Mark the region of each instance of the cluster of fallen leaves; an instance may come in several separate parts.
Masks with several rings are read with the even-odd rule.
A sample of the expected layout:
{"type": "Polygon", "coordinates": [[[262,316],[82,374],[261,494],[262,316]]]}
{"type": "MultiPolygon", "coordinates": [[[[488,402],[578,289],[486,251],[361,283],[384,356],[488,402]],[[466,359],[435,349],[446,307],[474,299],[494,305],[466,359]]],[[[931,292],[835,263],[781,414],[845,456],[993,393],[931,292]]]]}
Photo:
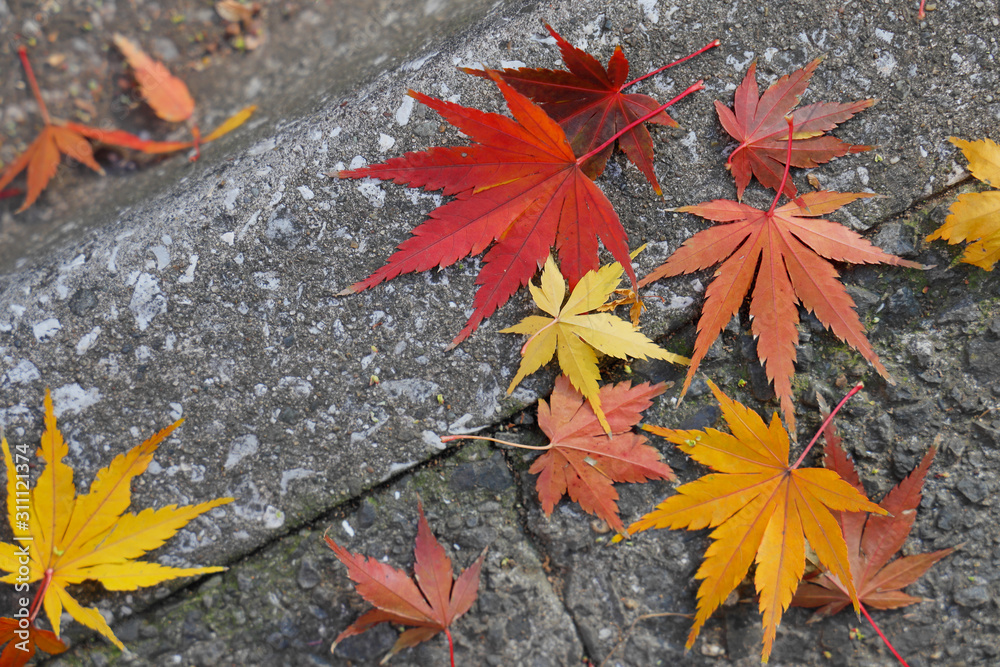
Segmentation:
{"type": "MultiPolygon", "coordinates": [[[[702,580],[689,648],[705,622],[756,563],[754,575],[764,627],[763,660],[768,658],[781,617],[789,605],[821,606],[827,615],[847,605],[891,608],[919,601],[900,591],[951,550],[888,562],[907,537],[932,455],[878,506],[871,502],[828,427],[827,469],[801,468],[806,452],[789,464],[790,443],[795,439],[792,385],[800,304],[887,377],[832,262],[927,268],[888,254],[842,225],[820,218],[871,194],[819,191],[800,194],[789,174],[790,167],[810,168],[872,147],[849,144],[827,133],[876,101],[822,102],[796,108],[821,60],[780,78],[761,95],[753,64],[736,90],[733,108],[714,102],[721,125],[737,142],[726,163],[735,180],[737,200],[718,200],[679,208],[717,224],[689,238],[662,266],[637,282],[628,257],[628,237],[614,209],[592,181],[601,175],[616,142],[659,194],[651,136],[644,123],[677,124],[652,97],[626,93],[629,63],[618,46],[606,67],[547,27],[568,69],[464,70],[495,82],[514,119],[409,92],[470,138],[471,145],[413,153],[368,167],[340,172],[340,178],[378,178],[455,197],[431,213],[382,267],[341,294],[359,292],[405,273],[440,268],[485,251],[472,318],[450,345],[458,345],[524,284],[543,315],[532,315],[502,332],[524,334],[523,359],[507,393],[555,356],[562,371],[548,402],[539,400],[539,426],[550,440],[531,467],[542,508],[548,515],[565,494],[618,532],[617,539],[653,527],[714,529],[698,579],[702,580]],[[769,424],[710,384],[732,433],[649,428],[716,472],[678,488],[677,493],[625,530],[618,512],[615,483],[674,478],[657,451],[632,429],[663,385],[599,385],[598,355],[661,359],[690,366],[682,392],[686,392],[702,358],[748,295],[759,357],[774,385],[789,432],[775,414],[769,424]],[[637,331],[643,304],[636,290],[660,279],[704,270],[720,264],[708,288],[691,361],[664,351],[637,331]],[[768,211],[741,202],[752,179],[777,193],[768,211]],[[601,241],[617,262],[598,268],[597,242],[601,241]],[[631,324],[608,313],[619,305],[631,305],[631,324]],[[617,290],[623,274],[629,277],[632,289],[617,290]],[[539,285],[529,281],[543,267],[539,285]],[[807,557],[816,566],[806,575],[807,557]]],[[[974,175],[996,183],[999,175],[966,149],[974,175]]],[[[937,233],[955,241],[973,237],[956,222],[954,231],[937,233]]]]}
{"type": "MultiPolygon", "coordinates": [[[[90,126],[51,118],[42,96],[25,48],[20,46],[18,52],[44,123],[43,129],[29,147],[0,172],[0,198],[17,194],[20,190],[3,190],[22,172],[27,171],[26,196],[18,212],[24,211],[34,203],[54,175],[64,154],[102,175],[105,171],[95,160],[91,142],[124,148],[148,154],[164,154],[195,148],[194,160],[199,155],[200,145],[213,141],[243,124],[255,110],[255,106],[244,108],[203,138],[196,124],[191,124],[192,140],[163,142],[147,140],[122,130],[90,126]]],[[[190,123],[195,109],[195,103],[185,83],[171,74],[163,64],[151,58],[137,45],[122,35],[116,34],[113,41],[130,66],[141,96],[159,118],[172,123],[190,123]]]]}
{"type": "Polygon", "coordinates": [[[191,520],[234,499],[225,497],[191,506],[172,506],[126,513],[131,501],[131,480],[146,471],[158,446],[182,423],[178,421],[112,461],[108,466],[98,472],[87,494],[77,495],[73,470],[64,461],[69,449],[58,428],[51,395],[45,392],[45,430],[36,454],[46,466],[39,472],[25,508],[23,497],[27,484],[30,457],[27,444],[11,449],[5,437],[2,441],[7,491],[6,507],[15,542],[0,542],[0,571],[9,573],[0,582],[19,585],[39,582],[25,628],[21,618],[0,619],[0,643],[9,642],[0,659],[3,665],[24,665],[38,648],[52,654],[65,649],[59,638],[63,610],[80,623],[101,633],[120,649],[125,649],[97,608],[82,606],[70,593],[67,587],[88,580],[100,582],[106,590],[125,591],[156,585],[172,579],[224,571],[222,567],[175,568],[138,560],[145,553],[161,546],[191,520]],[[52,632],[36,627],[37,616],[44,607],[52,632]],[[26,640],[29,645],[18,648],[26,640]]]}
{"type": "MultiPolygon", "coordinates": [[[[753,567],[764,631],[762,658],[767,661],[784,611],[791,605],[819,607],[822,615],[847,607],[897,608],[920,600],[901,591],[953,549],[890,560],[909,535],[934,451],[878,505],[870,501],[830,424],[824,469],[800,467],[810,446],[789,464],[795,424],[792,388],[800,304],[886,375],[831,261],[926,268],[886,253],[843,226],[820,217],[871,194],[818,191],[800,195],[788,171],[866,150],[826,134],[875,100],[796,106],[820,60],[777,80],[760,95],[754,63],[737,89],[733,108],[714,102],[721,125],[738,143],[727,158],[738,196],[679,208],[717,224],[689,238],[662,266],[638,281],[623,224],[597,184],[616,143],[659,194],[651,135],[644,124],[677,125],[664,109],[701,86],[701,81],[665,105],[643,94],[626,93],[629,65],[619,46],[606,67],[548,27],[568,68],[468,71],[497,85],[513,118],[409,92],[471,139],[468,146],[432,148],[340,174],[341,178],[380,178],[454,197],[431,213],[379,270],[341,293],[356,293],[405,273],[440,268],[485,251],[471,318],[450,345],[458,345],[525,284],[543,315],[531,315],[502,332],[528,336],[508,392],[556,356],[562,372],[548,401],[539,400],[538,423],[550,442],[531,467],[543,511],[549,515],[564,495],[604,521],[622,538],[652,528],[712,529],[711,542],[699,571],[698,608],[687,644],[753,567]],[[634,427],[665,385],[600,385],[599,355],[658,359],[690,366],[681,395],[687,391],[702,358],[747,296],[758,355],[773,383],[789,432],[774,413],[769,424],[709,383],[731,433],[643,427],[715,471],[686,485],[626,529],[618,513],[616,483],[675,479],[672,471],[634,427]],[[637,330],[643,305],[637,289],[664,278],[700,271],[720,264],[708,288],[691,360],[663,350],[637,330]],[[741,203],[752,179],[777,192],[767,211],[741,203]],[[600,267],[599,243],[617,260],[600,267]],[[628,304],[631,322],[608,312],[628,304]],[[624,275],[631,288],[618,289],[624,275]],[[543,268],[539,285],[530,281],[543,268]]],[[[31,582],[42,581],[29,626],[31,647],[57,653],[61,609],[121,645],[98,612],[78,605],[65,586],[94,578],[112,590],[125,590],[221,568],[179,570],[134,561],[194,517],[231,499],[127,515],[130,479],[145,470],[157,445],[178,425],[169,427],[102,470],[86,496],[77,497],[49,397],[40,455],[48,465],[32,492],[31,582]],[[34,626],[43,605],[55,633],[34,626]]],[[[414,561],[415,580],[376,559],[353,554],[326,538],[361,594],[376,607],[341,633],[333,644],[384,621],[408,626],[387,657],[445,631],[451,647],[450,627],[475,601],[485,552],[456,580],[445,551],[433,536],[420,505],[414,561]]],[[[251,107],[203,139],[193,123],[191,142],[149,142],[117,130],[108,132],[49,119],[23,48],[20,52],[46,126],[31,147],[0,175],[0,198],[16,173],[28,169],[26,208],[38,197],[64,153],[100,172],[87,138],[155,154],[199,146],[245,122],[251,107]]],[[[962,195],[944,226],[927,239],[972,240],[963,260],[990,270],[1000,254],[1000,232],[988,226],[1000,210],[997,192],[962,195]]],[[[134,72],[140,93],[157,115],[171,122],[190,122],[195,104],[182,83],[125,38],[114,38],[134,72]]],[[[975,177],[1000,184],[1000,148],[995,143],[952,141],[965,151],[975,177]]],[[[216,9],[249,34],[259,8],[220,1],[216,9]]],[[[9,512],[14,523],[15,463],[5,440],[9,512]]],[[[0,570],[16,573],[16,545],[0,544],[0,570]]],[[[0,638],[14,641],[18,621],[0,618],[0,638]]]]}

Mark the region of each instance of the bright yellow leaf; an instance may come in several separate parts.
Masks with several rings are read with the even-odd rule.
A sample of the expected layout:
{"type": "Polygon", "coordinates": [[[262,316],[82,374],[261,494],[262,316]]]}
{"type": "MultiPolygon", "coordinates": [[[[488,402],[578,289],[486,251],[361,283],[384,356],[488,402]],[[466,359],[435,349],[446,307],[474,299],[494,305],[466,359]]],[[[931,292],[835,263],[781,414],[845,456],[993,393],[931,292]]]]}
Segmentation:
{"type": "Polygon", "coordinates": [[[642,359],[655,358],[686,365],[690,362],[687,358],[665,351],[639,332],[634,325],[610,314],[593,312],[604,304],[619,285],[623,272],[621,265],[616,263],[586,273],[566,300],[566,285],[554,260],[550,255],[543,270],[540,287],[529,283],[529,288],[537,306],[552,317],[530,316],[501,332],[526,334],[530,337],[522,349],[522,362],[508,389],[509,395],[523,378],[535,372],[556,355],[561,368],[576,389],[587,398],[605,432],[610,433],[610,428],[600,404],[598,382],[600,375],[596,351],[622,359],[630,356],[642,359]]]}
{"type": "MultiPolygon", "coordinates": [[[[966,241],[970,242],[961,258],[961,262],[970,263],[990,272],[1000,257],[1000,191],[995,190],[986,192],[961,194],[950,208],[950,214],[942,226],[926,237],[926,241],[945,238],[951,245],[966,241]]],[[[994,187],[1000,187],[1000,146],[989,139],[971,142],[952,137],[950,141],[962,150],[969,162],[969,171],[978,179],[994,187]]]]}
{"type": "Polygon", "coordinates": [[[782,614],[788,608],[805,568],[806,540],[822,564],[846,583],[857,613],[859,604],[850,571],[847,547],[840,526],[831,510],[854,512],[863,511],[887,514],[832,470],[811,468],[798,469],[798,462],[789,466],[789,438],[776,413],[768,425],[755,412],[728,398],[715,384],[709,382],[732,434],[709,428],[704,431],[666,429],[654,426],[642,427],[671,441],[697,461],[717,471],[677,488],[674,494],[628,528],[630,535],[651,528],[689,529],[713,528],[703,563],[694,577],[702,581],[697,594],[699,604],[686,646],[691,649],[703,624],[745,577],[753,561],[757,565],[754,579],[764,631],[762,661],[767,662],[782,614]]]}
{"type": "MultiPolygon", "coordinates": [[[[133,560],[160,546],[191,520],[217,506],[231,502],[233,498],[222,498],[191,506],[171,505],[157,510],[147,509],[137,514],[123,514],[131,502],[131,480],[146,470],[156,449],[184,420],[176,422],[126,453],[118,455],[107,467],[98,471],[87,495],[77,496],[73,480],[73,470],[62,461],[69,451],[58,429],[50,393],[45,394],[45,428],[37,456],[46,464],[30,493],[28,525],[30,560],[29,582],[41,581],[44,609],[56,635],[60,634],[60,617],[64,609],[78,622],[101,633],[120,648],[125,649],[97,609],[82,607],[66,590],[67,586],[89,580],[100,581],[107,590],[130,590],[155,585],[174,578],[223,571],[222,567],[177,568],[133,560]]],[[[15,461],[5,438],[2,445],[6,468],[8,517],[16,535],[24,535],[16,516],[16,490],[20,478],[15,475],[15,461]]],[[[16,553],[22,543],[10,544],[0,542],[0,571],[9,572],[0,582],[15,583],[18,562],[16,553]]]]}

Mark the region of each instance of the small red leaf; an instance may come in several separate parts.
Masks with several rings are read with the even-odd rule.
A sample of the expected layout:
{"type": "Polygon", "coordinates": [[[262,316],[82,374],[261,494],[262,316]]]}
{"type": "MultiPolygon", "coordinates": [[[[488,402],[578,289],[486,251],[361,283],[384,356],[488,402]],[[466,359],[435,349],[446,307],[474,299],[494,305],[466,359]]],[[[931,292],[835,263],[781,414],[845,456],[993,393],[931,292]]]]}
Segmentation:
{"type": "Polygon", "coordinates": [[[324,538],[338,559],[348,568],[349,577],[356,583],[356,592],[378,608],[367,612],[336,637],[331,652],[345,638],[359,634],[382,622],[389,622],[416,627],[403,633],[390,651],[389,657],[402,649],[418,644],[449,628],[456,619],[470,609],[477,596],[480,571],[486,555],[485,549],[478,559],[455,582],[452,572],[452,563],[431,531],[424,515],[422,504],[418,504],[419,515],[414,567],[416,582],[403,572],[375,559],[352,553],[337,544],[329,537],[324,538]]]}

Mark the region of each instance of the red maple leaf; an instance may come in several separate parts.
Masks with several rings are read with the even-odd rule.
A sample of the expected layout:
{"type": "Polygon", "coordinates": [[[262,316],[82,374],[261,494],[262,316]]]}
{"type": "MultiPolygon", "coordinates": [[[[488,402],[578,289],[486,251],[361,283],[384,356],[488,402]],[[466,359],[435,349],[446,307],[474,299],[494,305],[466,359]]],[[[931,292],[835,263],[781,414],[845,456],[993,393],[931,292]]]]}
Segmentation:
{"type": "Polygon", "coordinates": [[[548,516],[566,493],[586,511],[599,517],[619,533],[626,532],[617,508],[618,494],[614,487],[615,482],[639,483],[654,479],[674,479],[673,470],[662,462],[658,449],[645,444],[647,438],[630,430],[641,419],[641,413],[652,404],[652,398],[663,393],[665,385],[644,383],[633,387],[627,382],[600,387],[600,401],[611,429],[609,438],[588,402],[572,385],[564,374],[556,380],[549,404],[539,399],[538,424],[550,441],[546,452],[532,463],[529,472],[538,475],[536,486],[543,509],[548,516]]]}
{"type": "MultiPolygon", "coordinates": [[[[758,100],[758,86],[755,78],[756,62],[751,64],[742,83],[736,90],[733,110],[716,100],[716,108],[723,129],[741,143],[728,157],[727,169],[731,169],[737,183],[737,196],[740,200],[753,174],[766,188],[779,189],[786,161],[794,167],[811,168],[846,154],[871,150],[871,146],[851,145],[825,133],[875,103],[875,98],[846,103],[814,103],[791,112],[795,128],[791,157],[785,157],[788,132],[785,117],[798,103],[821,59],[817,58],[805,67],[778,79],[758,100]]],[[[788,180],[783,187],[783,193],[791,199],[798,193],[794,183],[788,180]]]]}
{"type": "Polygon", "coordinates": [[[362,633],[377,624],[387,622],[414,627],[402,633],[384,661],[399,651],[427,640],[444,631],[447,637],[453,665],[454,659],[450,626],[459,617],[469,610],[477,597],[480,572],[486,553],[486,548],[476,561],[455,580],[453,576],[451,561],[431,531],[424,515],[422,503],[418,503],[419,521],[414,553],[415,557],[414,570],[416,582],[404,573],[374,558],[352,553],[337,544],[327,536],[325,540],[337,557],[348,569],[349,576],[356,584],[357,592],[377,608],[367,612],[336,637],[331,652],[345,638],[362,633]]]}
{"type": "MultiPolygon", "coordinates": [[[[624,268],[634,286],[636,279],[629,256],[627,235],[611,204],[580,166],[589,156],[575,157],[562,129],[536,105],[501,80],[496,81],[515,119],[443,101],[410,90],[409,95],[433,109],[475,142],[470,146],[433,148],[360,169],[339,172],[342,179],[372,177],[454,195],[456,199],[434,210],[389,259],[387,264],[365,279],[344,290],[341,295],[359,292],[404,273],[448,266],[465,257],[487,250],[476,284],[480,286],[474,300],[474,312],[450,348],[464,340],[519,288],[527,283],[547,258],[551,247],[556,245],[562,271],[572,287],[589,271],[599,268],[598,239],[624,268]]],[[[700,81],[665,106],[702,87],[700,81]]]]}
{"type": "MultiPolygon", "coordinates": [[[[858,199],[874,196],[866,193],[810,192],[780,207],[776,207],[789,171],[786,163],[784,176],[770,210],[764,211],[730,200],[718,200],[676,209],[724,224],[703,230],[686,241],[665,263],[641,280],[640,287],[664,277],[692,273],[722,262],[706,292],[695,348],[682,394],[686,393],[701,360],[726,324],[739,310],[750,287],[755,282],[749,312],[752,319],[752,331],[757,340],[757,352],[778,397],[790,432],[794,432],[794,410],[791,385],[798,339],[798,302],[814,314],[825,326],[869,360],[880,374],[888,378],[887,372],[867,340],[852,299],[838,279],[837,269],[827,260],[856,263],[882,263],[915,268],[927,268],[882,251],[856,233],[832,221],[817,218],[858,199]]],[[[789,121],[785,134],[789,153],[793,142],[788,138],[792,125],[789,121]]]]}
{"type": "MultiPolygon", "coordinates": [[[[641,94],[624,94],[626,88],[667,68],[685,61],[719,44],[718,39],[693,54],[627,83],[629,64],[620,46],[616,47],[605,69],[594,56],[568,43],[550,25],[545,28],[557,42],[568,71],[539,68],[526,68],[483,71],[469,68],[461,68],[467,73],[482,77],[497,75],[517,90],[539,104],[549,116],[558,122],[565,132],[576,155],[584,155],[602,145],[631,123],[657,109],[661,105],[654,98],[641,94]]],[[[627,156],[645,175],[658,195],[663,195],[653,167],[653,146],[651,137],[644,124],[639,124],[619,136],[618,143],[627,156]]],[[[583,171],[594,180],[600,176],[613,149],[613,144],[609,144],[583,164],[583,171]]],[[[663,111],[647,119],[649,122],[675,127],[679,124],[663,111]]]]}
{"type": "Polygon", "coordinates": [[[4,667],[23,667],[32,659],[39,648],[50,655],[56,655],[66,651],[67,647],[53,632],[36,627],[33,622],[26,619],[0,618],[0,646],[7,645],[0,654],[0,664],[4,667]],[[26,628],[21,625],[22,619],[28,623],[26,628]]]}
{"type": "MultiPolygon", "coordinates": [[[[922,599],[904,593],[902,589],[915,582],[935,563],[953,552],[952,548],[898,558],[890,563],[892,556],[902,548],[914,524],[925,478],[937,450],[932,446],[916,469],[886,495],[879,505],[888,512],[888,516],[841,512],[838,517],[847,544],[852,576],[861,603],[877,609],[893,609],[917,603],[922,599]]],[[[835,614],[851,602],[844,585],[836,575],[824,573],[800,584],[792,601],[792,606],[819,607],[812,620],[835,614]]],[[[855,467],[840,445],[840,441],[831,422],[825,431],[826,449],[824,461],[826,468],[833,470],[864,495],[864,490],[855,467]]]]}

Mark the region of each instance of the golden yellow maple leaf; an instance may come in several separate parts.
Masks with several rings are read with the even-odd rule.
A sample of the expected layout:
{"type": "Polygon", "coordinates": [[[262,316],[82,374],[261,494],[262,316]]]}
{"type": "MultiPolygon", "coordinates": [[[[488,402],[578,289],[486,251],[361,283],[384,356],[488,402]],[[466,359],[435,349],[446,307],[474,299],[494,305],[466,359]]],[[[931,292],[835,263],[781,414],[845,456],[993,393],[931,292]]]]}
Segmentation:
{"type": "Polygon", "coordinates": [[[664,350],[638,331],[634,325],[610,314],[592,312],[604,304],[620,283],[623,272],[622,266],[616,262],[584,275],[567,299],[565,282],[551,254],[543,269],[540,287],[529,282],[529,288],[536,305],[551,317],[533,315],[500,332],[525,334],[530,337],[523,347],[521,364],[507,391],[509,395],[523,378],[535,372],[556,355],[562,371],[581,394],[586,397],[606,433],[611,430],[600,404],[598,380],[600,376],[595,350],[623,360],[629,356],[642,359],[655,358],[686,365],[690,360],[664,350]]]}
{"type": "MultiPolygon", "coordinates": [[[[951,245],[966,241],[970,242],[961,258],[962,262],[976,265],[989,272],[1000,258],[1000,189],[984,192],[961,194],[950,208],[950,214],[942,226],[926,237],[926,241],[945,238],[951,245]]],[[[969,163],[969,171],[978,179],[996,188],[1000,187],[1000,146],[989,139],[969,142],[952,136],[949,141],[962,150],[969,163]]]]}
{"type": "Polygon", "coordinates": [[[136,447],[114,458],[111,464],[97,473],[88,493],[77,497],[72,470],[63,460],[69,450],[57,426],[52,399],[47,390],[45,400],[45,428],[37,454],[46,464],[29,493],[26,445],[18,447],[17,463],[5,438],[1,439],[6,471],[8,517],[15,536],[14,543],[0,542],[0,571],[9,572],[0,582],[12,584],[42,581],[38,592],[55,635],[60,635],[60,618],[64,608],[76,621],[103,634],[120,649],[125,649],[97,609],[83,606],[68,593],[67,586],[89,580],[100,581],[107,590],[134,590],[176,578],[223,571],[223,567],[177,568],[136,560],[147,552],[158,547],[196,517],[220,505],[232,502],[233,498],[222,498],[190,506],[175,505],[123,514],[131,502],[131,480],[146,470],[156,449],[184,420],[173,423],[136,447]]]}
{"type": "Polygon", "coordinates": [[[629,535],[651,528],[689,529],[714,528],[704,561],[694,577],[701,580],[695,621],[686,644],[691,649],[702,626],[746,575],[752,562],[756,562],[755,582],[764,631],[762,661],[767,662],[782,614],[788,607],[805,570],[806,539],[824,567],[846,584],[857,614],[860,606],[851,575],[848,552],[841,527],[831,510],[888,514],[830,469],[799,468],[802,458],[789,466],[789,437],[775,412],[768,426],[757,413],[728,398],[714,383],[708,382],[732,434],[709,428],[704,431],[668,429],[654,426],[642,427],[671,441],[697,461],[717,471],[677,488],[677,494],[666,499],[658,507],[628,527],[629,535]]]}

